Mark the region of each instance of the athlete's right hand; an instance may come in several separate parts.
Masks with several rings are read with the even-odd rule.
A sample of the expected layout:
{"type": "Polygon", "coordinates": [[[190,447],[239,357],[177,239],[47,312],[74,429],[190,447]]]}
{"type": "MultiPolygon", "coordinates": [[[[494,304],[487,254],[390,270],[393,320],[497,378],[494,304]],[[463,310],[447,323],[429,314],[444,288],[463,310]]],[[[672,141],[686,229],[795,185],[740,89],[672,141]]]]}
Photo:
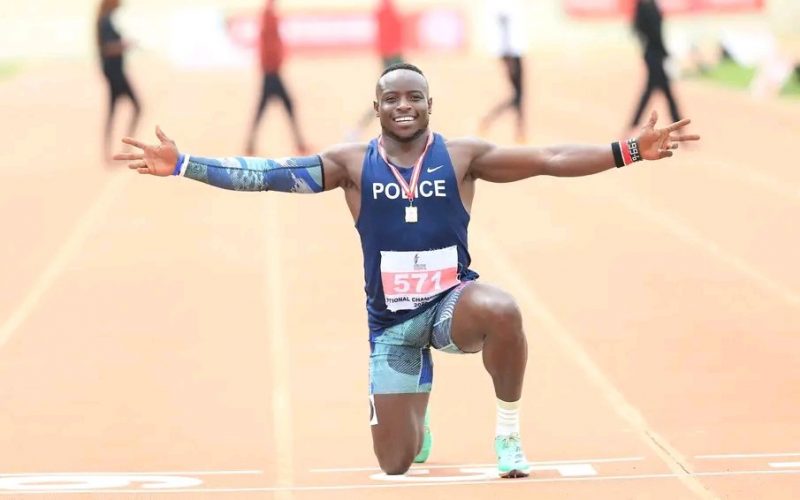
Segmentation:
{"type": "Polygon", "coordinates": [[[128,153],[122,153],[114,155],[114,160],[122,160],[131,161],[128,166],[131,169],[136,170],[141,174],[149,174],[159,176],[167,176],[173,174],[178,158],[178,150],[175,142],[167,137],[158,125],[155,132],[161,144],[153,145],[149,145],[130,137],[126,137],[122,139],[123,143],[139,148],[142,152],[128,153]]]}

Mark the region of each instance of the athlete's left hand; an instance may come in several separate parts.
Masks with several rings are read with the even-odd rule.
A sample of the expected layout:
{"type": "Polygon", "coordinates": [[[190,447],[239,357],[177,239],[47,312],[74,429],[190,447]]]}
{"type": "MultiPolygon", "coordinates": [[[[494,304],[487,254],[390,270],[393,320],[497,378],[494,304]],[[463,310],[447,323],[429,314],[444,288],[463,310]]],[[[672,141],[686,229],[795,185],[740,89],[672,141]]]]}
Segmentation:
{"type": "Polygon", "coordinates": [[[642,129],[638,137],[639,152],[643,159],[650,160],[657,160],[673,156],[673,150],[677,149],[682,141],[696,141],[700,139],[700,136],[696,134],[683,134],[679,132],[692,121],[687,118],[673,123],[663,128],[655,128],[658,116],[655,110],[651,114],[650,118],[647,123],[642,129]]]}

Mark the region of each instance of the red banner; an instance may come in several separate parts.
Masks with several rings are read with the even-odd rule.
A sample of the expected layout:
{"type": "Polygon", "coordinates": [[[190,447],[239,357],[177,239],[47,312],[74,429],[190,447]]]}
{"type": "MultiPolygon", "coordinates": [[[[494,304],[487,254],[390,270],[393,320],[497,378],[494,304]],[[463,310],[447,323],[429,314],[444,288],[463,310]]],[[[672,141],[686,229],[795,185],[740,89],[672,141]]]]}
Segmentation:
{"type": "MultiPolygon", "coordinates": [[[[694,14],[755,11],[763,9],[764,0],[657,0],[664,14],[694,14]]],[[[564,8],[568,15],[576,17],[611,17],[630,16],[633,11],[635,0],[563,0],[564,8]]]]}
{"type": "MultiPolygon", "coordinates": [[[[321,12],[292,12],[281,16],[280,30],[283,41],[288,51],[299,52],[329,52],[363,50],[375,51],[377,30],[374,15],[370,12],[323,11],[321,12]]],[[[467,28],[463,14],[457,10],[444,8],[427,10],[404,15],[404,37],[406,50],[443,51],[459,51],[466,48],[467,38],[467,28]]],[[[227,31],[234,43],[240,47],[251,48],[256,45],[259,31],[259,14],[248,14],[227,17],[227,31]]]]}

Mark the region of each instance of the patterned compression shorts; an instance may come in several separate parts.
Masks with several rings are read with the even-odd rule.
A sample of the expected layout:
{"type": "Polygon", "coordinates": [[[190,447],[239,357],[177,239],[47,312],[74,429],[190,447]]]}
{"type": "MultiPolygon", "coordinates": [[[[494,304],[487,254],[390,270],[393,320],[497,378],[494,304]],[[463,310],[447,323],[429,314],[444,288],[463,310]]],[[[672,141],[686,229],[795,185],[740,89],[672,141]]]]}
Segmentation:
{"type": "Polygon", "coordinates": [[[433,366],[430,349],[431,346],[438,350],[453,353],[463,353],[452,341],[451,332],[453,312],[461,293],[472,281],[460,284],[445,294],[438,304],[403,323],[385,329],[377,335],[371,343],[370,366],[370,394],[423,393],[431,391],[433,375],[433,366]]]}

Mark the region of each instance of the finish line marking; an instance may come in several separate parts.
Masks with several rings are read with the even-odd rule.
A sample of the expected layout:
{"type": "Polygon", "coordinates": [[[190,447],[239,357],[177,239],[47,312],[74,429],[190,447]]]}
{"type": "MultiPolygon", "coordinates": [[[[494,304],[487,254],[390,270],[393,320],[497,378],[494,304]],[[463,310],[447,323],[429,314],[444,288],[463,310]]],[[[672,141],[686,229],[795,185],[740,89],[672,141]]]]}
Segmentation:
{"type": "MultiPolygon", "coordinates": [[[[226,487],[163,489],[77,489],[58,491],[44,488],[9,491],[3,491],[0,487],[0,496],[9,495],[74,493],[132,494],[140,493],[152,495],[154,493],[201,493],[205,494],[216,493],[331,491],[347,491],[394,488],[457,486],[494,484],[506,486],[515,486],[532,483],[567,483],[593,481],[628,481],[658,479],[678,479],[678,474],[669,472],[652,474],[595,476],[567,478],[563,477],[551,478],[535,478],[479,480],[445,483],[447,482],[395,482],[389,483],[376,481],[366,484],[300,486],[278,487],[226,487]]],[[[772,470],[723,471],[690,473],[694,478],[764,475],[800,475],[800,470],[772,470]]]]}
{"type": "MultiPolygon", "coordinates": [[[[553,466],[561,464],[613,463],[622,462],[642,461],[645,457],[620,457],[618,458],[606,458],[584,459],[564,460],[544,461],[530,462],[531,466],[553,466]]],[[[412,466],[410,470],[413,471],[419,469],[442,469],[479,468],[496,467],[496,463],[486,463],[482,464],[445,464],[412,466]]],[[[320,468],[310,469],[310,472],[317,473],[365,472],[381,472],[378,467],[372,466],[370,467],[330,468],[320,468]]]]}

